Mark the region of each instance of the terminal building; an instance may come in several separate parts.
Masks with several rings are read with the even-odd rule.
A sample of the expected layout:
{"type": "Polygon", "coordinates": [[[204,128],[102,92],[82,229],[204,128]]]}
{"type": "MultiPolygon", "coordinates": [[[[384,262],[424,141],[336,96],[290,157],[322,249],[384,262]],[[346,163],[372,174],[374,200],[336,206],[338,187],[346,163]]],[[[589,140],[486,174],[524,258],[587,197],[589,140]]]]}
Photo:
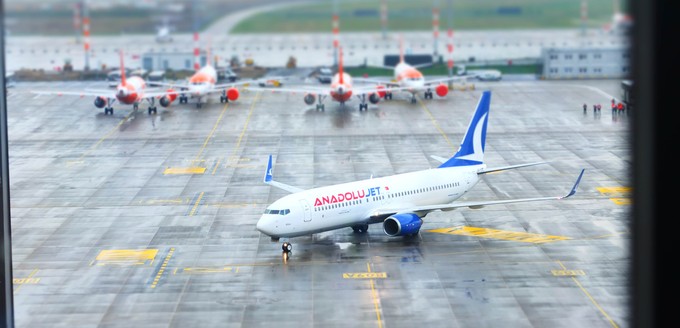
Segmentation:
{"type": "Polygon", "coordinates": [[[542,75],[542,79],[580,79],[625,78],[629,77],[631,72],[630,53],[627,47],[598,48],[594,47],[589,48],[577,47],[575,48],[543,48],[542,53],[543,68],[542,75]]]}
{"type": "MultiPolygon", "coordinates": [[[[194,56],[192,52],[179,53],[169,52],[149,52],[142,55],[142,68],[148,71],[169,70],[167,69],[176,70],[194,70],[194,56]]],[[[205,51],[201,51],[200,56],[200,67],[205,66],[207,59],[205,51]]]]}

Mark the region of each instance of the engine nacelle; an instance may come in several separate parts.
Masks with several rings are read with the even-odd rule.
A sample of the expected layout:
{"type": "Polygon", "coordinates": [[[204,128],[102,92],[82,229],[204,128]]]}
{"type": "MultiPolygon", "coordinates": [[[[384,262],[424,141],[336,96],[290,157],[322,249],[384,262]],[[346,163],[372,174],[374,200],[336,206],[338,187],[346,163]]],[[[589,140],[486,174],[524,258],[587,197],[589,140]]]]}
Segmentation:
{"type": "Polygon", "coordinates": [[[238,89],[232,87],[226,91],[226,95],[227,97],[230,101],[234,101],[238,99],[239,95],[239,93],[238,89]]]}
{"type": "Polygon", "coordinates": [[[316,96],[313,94],[309,94],[309,93],[304,96],[304,102],[308,105],[313,105],[316,100],[316,96]]]}
{"type": "Polygon", "coordinates": [[[377,104],[380,100],[381,97],[376,93],[371,93],[368,98],[370,103],[375,104],[377,104]]]}
{"type": "Polygon", "coordinates": [[[447,95],[449,90],[447,85],[443,84],[439,84],[435,89],[436,94],[440,97],[444,97],[447,95]]]}
{"type": "Polygon", "coordinates": [[[377,93],[380,98],[384,98],[386,94],[385,87],[386,86],[380,85],[379,85],[375,88],[377,89],[377,93]]]}
{"type": "Polygon", "coordinates": [[[383,223],[384,232],[390,236],[403,236],[418,233],[423,221],[419,216],[413,213],[402,213],[393,215],[387,218],[383,223]]]}
{"type": "Polygon", "coordinates": [[[107,103],[107,99],[103,97],[96,97],[94,101],[94,105],[98,108],[102,108],[106,106],[107,103]]]}
{"type": "Polygon", "coordinates": [[[168,89],[165,91],[169,93],[165,96],[169,99],[170,102],[174,102],[174,101],[177,97],[178,96],[176,91],[173,89],[168,89]]]}
{"type": "Polygon", "coordinates": [[[171,97],[170,99],[169,95],[165,95],[159,99],[159,104],[163,107],[169,107],[172,102],[171,97]]]}

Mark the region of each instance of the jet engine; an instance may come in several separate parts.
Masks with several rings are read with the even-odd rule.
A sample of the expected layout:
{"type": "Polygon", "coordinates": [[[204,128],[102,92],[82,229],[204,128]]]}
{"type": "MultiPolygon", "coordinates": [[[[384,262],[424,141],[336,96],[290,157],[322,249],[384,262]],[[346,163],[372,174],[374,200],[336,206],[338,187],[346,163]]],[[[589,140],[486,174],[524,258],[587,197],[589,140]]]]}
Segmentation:
{"type": "Polygon", "coordinates": [[[316,98],[314,94],[311,94],[309,93],[304,96],[304,102],[308,105],[313,105],[316,100],[316,98]]]}
{"type": "Polygon", "coordinates": [[[449,90],[447,85],[443,84],[439,84],[435,89],[436,94],[440,97],[444,97],[447,95],[449,90]]]}
{"type": "Polygon", "coordinates": [[[380,100],[381,97],[380,97],[378,93],[371,93],[368,98],[370,103],[375,104],[377,104],[380,100]]]}
{"type": "Polygon", "coordinates": [[[384,232],[390,236],[402,236],[414,234],[418,233],[423,221],[419,216],[413,213],[402,213],[393,215],[387,218],[383,223],[384,232]]]}
{"type": "Polygon", "coordinates": [[[385,87],[386,86],[381,85],[377,85],[379,86],[376,86],[378,96],[381,98],[384,98],[386,94],[385,87]]]}
{"type": "Polygon", "coordinates": [[[168,107],[177,97],[177,95],[173,89],[167,89],[169,90],[165,90],[169,93],[160,98],[159,102],[162,107],[168,107]]]}
{"type": "Polygon", "coordinates": [[[231,87],[233,88],[228,89],[226,93],[227,98],[231,101],[233,101],[237,100],[239,96],[239,92],[238,89],[231,87]]]}
{"type": "Polygon", "coordinates": [[[94,105],[98,108],[102,108],[106,106],[107,103],[107,99],[103,97],[96,97],[94,101],[94,105]]]}

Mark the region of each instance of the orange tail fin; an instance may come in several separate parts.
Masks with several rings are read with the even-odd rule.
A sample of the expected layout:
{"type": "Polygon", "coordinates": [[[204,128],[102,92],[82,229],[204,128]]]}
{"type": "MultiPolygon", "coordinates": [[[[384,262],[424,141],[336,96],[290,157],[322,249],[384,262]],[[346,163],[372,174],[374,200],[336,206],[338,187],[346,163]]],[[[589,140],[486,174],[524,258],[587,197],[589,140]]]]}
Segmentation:
{"type": "Polygon", "coordinates": [[[399,38],[400,54],[400,58],[399,56],[400,63],[403,63],[404,61],[404,52],[403,37],[401,34],[399,38]]]}
{"type": "Polygon", "coordinates": [[[343,78],[344,73],[343,66],[343,58],[342,47],[340,46],[338,46],[338,57],[339,55],[338,62],[338,69],[339,79],[339,83],[342,84],[344,83],[343,78]]]}
{"type": "Polygon", "coordinates": [[[123,54],[123,50],[121,48],[120,53],[120,60],[121,78],[121,85],[124,86],[126,85],[126,78],[124,64],[123,54]]]}

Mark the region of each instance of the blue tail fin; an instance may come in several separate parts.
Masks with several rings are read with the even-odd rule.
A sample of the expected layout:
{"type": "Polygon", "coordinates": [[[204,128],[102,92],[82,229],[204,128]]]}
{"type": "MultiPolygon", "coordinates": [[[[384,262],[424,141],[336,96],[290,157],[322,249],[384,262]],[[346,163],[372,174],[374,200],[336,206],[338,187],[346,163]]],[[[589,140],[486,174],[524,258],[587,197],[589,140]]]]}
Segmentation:
{"type": "Polygon", "coordinates": [[[455,155],[439,166],[441,168],[446,167],[476,165],[483,164],[484,151],[487,128],[488,116],[490,105],[491,91],[484,91],[478,103],[477,108],[470,122],[467,130],[458,150],[455,155]]]}

